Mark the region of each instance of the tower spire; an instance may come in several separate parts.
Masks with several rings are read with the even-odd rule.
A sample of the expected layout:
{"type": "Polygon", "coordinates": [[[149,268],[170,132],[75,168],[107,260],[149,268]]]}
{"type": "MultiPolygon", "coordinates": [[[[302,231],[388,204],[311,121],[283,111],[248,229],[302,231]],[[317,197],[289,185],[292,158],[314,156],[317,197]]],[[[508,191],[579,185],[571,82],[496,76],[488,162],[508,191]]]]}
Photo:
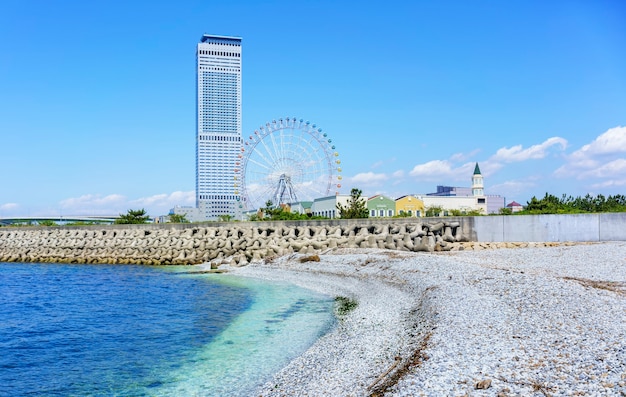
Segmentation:
{"type": "Polygon", "coordinates": [[[473,175],[472,176],[472,195],[476,197],[477,196],[484,196],[484,186],[483,177],[481,173],[479,168],[478,163],[476,163],[473,175]]]}

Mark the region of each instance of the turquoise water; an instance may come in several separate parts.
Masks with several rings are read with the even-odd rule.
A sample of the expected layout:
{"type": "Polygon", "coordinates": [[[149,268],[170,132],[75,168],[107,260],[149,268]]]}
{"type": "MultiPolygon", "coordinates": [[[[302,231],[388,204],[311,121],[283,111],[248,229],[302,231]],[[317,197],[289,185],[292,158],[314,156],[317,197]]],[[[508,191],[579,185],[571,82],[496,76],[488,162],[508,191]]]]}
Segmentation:
{"type": "Polygon", "coordinates": [[[253,390],[308,347],[334,324],[331,298],[289,285],[223,275],[185,274],[191,268],[101,265],[17,264],[1,263],[0,271],[0,396],[229,396],[252,395],[253,390]]]}

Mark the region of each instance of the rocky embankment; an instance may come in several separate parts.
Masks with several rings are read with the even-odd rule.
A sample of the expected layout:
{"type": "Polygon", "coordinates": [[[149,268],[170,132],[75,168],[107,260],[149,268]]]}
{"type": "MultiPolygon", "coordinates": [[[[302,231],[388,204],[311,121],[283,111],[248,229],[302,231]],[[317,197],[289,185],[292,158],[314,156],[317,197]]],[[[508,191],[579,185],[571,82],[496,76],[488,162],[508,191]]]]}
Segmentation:
{"type": "Polygon", "coordinates": [[[310,226],[282,224],[269,226],[265,224],[245,223],[234,223],[228,226],[198,226],[172,227],[152,225],[130,227],[116,226],[69,228],[64,227],[5,229],[0,229],[0,261],[11,262],[90,263],[168,265],[184,265],[211,262],[215,265],[225,264],[242,266],[251,262],[293,253],[314,254],[337,248],[373,248],[417,252],[450,251],[542,246],[559,243],[498,243],[472,242],[469,232],[457,221],[417,221],[413,223],[385,221],[375,223],[310,226]]]}
{"type": "Polygon", "coordinates": [[[463,249],[462,243],[471,240],[468,235],[463,233],[459,222],[436,221],[431,223],[418,221],[414,223],[384,222],[363,225],[303,226],[282,225],[269,227],[251,223],[234,223],[230,226],[189,226],[185,228],[123,227],[110,226],[94,228],[67,228],[63,227],[10,229],[0,230],[0,261],[11,262],[39,262],[137,264],[165,265],[172,264],[195,264],[207,262],[218,264],[244,265],[252,261],[294,253],[315,253],[334,248],[379,248],[406,251],[447,251],[463,249]]]}

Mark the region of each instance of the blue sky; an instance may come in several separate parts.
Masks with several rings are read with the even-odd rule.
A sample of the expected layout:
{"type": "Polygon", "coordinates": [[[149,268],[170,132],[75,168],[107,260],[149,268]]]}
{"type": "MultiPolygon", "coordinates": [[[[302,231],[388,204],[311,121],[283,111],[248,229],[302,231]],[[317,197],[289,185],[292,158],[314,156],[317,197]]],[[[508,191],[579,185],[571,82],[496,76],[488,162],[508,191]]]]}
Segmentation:
{"type": "Polygon", "coordinates": [[[384,194],[391,196],[435,191],[437,185],[469,186],[475,161],[484,174],[486,192],[525,204],[533,195],[626,194],[626,4],[622,1],[388,1],[384,2],[290,1],[60,1],[4,0],[0,6],[0,216],[112,215],[143,207],[153,216],[164,214],[175,205],[194,205],[195,169],[195,46],[203,33],[243,37],[243,135],[273,119],[290,116],[310,120],[328,132],[341,155],[343,174],[342,194],[357,186],[365,195],[384,194]]]}

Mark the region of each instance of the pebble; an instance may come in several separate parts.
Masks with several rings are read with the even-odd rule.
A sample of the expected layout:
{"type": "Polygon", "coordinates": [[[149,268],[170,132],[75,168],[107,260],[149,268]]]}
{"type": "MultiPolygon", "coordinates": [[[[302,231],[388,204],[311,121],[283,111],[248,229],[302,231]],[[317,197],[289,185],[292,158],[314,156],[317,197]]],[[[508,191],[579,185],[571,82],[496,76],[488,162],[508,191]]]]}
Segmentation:
{"type": "Polygon", "coordinates": [[[626,242],[541,246],[432,253],[398,252],[374,249],[336,249],[320,255],[320,262],[300,262],[296,254],[228,270],[239,275],[286,281],[334,296],[345,296],[358,300],[358,306],[338,322],[338,326],[319,339],[312,347],[278,373],[254,394],[258,396],[510,396],[626,396],[626,242]]]}

